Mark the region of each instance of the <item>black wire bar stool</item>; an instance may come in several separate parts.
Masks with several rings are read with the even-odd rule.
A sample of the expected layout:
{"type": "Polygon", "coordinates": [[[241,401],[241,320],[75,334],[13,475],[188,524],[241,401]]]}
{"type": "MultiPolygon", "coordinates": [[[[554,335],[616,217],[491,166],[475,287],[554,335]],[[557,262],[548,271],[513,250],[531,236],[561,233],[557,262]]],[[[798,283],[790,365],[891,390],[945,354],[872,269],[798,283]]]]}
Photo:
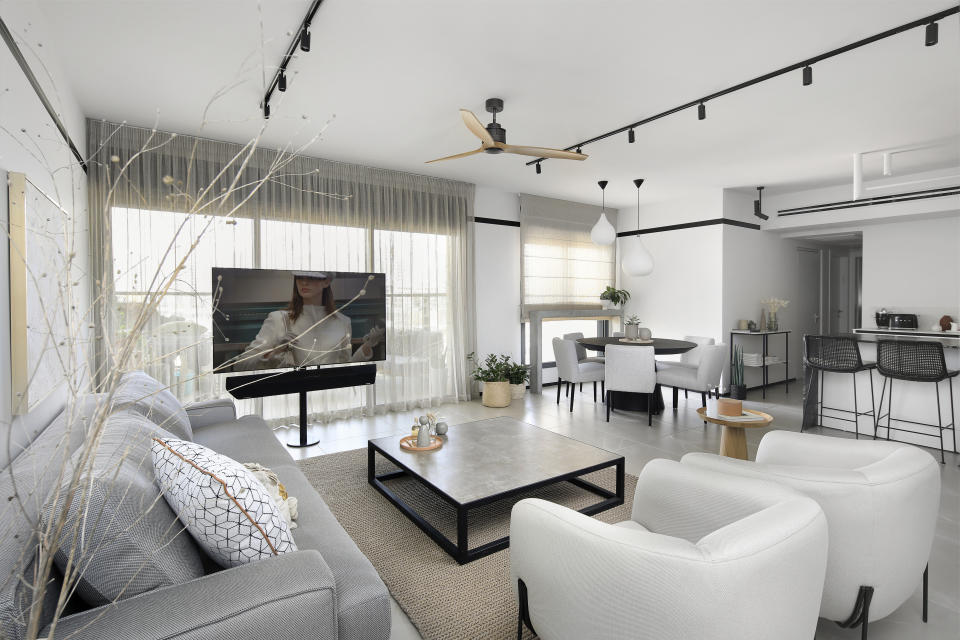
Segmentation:
{"type": "Polygon", "coordinates": [[[904,341],[880,340],[877,349],[877,368],[884,379],[879,408],[880,413],[875,426],[875,439],[878,428],[886,428],[886,439],[890,440],[890,430],[932,437],[930,433],[891,426],[891,419],[901,423],[939,428],[941,462],[945,463],[943,435],[944,429],[952,431],[953,451],[957,451],[952,381],[960,372],[947,370],[942,343],[932,341],[904,341]],[[938,424],[918,422],[899,418],[892,418],[892,401],[894,380],[934,383],[936,392],[938,424]],[[950,423],[944,426],[941,408],[940,383],[945,380],[949,382],[950,413],[950,423]],[[888,379],[890,388],[887,400],[887,413],[883,415],[883,403],[888,379]],[[888,419],[885,427],[880,424],[884,417],[888,419]]]}
{"type": "MultiPolygon", "coordinates": [[[[852,419],[831,415],[826,416],[832,419],[854,423],[856,438],[859,439],[859,424],[858,420],[860,416],[870,416],[874,425],[874,437],[876,433],[876,415],[872,369],[876,368],[876,364],[871,362],[863,362],[857,341],[851,338],[817,335],[805,335],[804,340],[804,365],[819,372],[820,386],[818,398],[818,426],[823,427],[824,410],[853,415],[852,419]],[[851,374],[853,382],[854,410],[824,406],[824,380],[826,372],[835,373],[851,374]],[[859,411],[857,392],[856,374],[863,371],[869,371],[871,399],[870,410],[859,411]]],[[[812,379],[810,385],[815,383],[812,379]]]]}

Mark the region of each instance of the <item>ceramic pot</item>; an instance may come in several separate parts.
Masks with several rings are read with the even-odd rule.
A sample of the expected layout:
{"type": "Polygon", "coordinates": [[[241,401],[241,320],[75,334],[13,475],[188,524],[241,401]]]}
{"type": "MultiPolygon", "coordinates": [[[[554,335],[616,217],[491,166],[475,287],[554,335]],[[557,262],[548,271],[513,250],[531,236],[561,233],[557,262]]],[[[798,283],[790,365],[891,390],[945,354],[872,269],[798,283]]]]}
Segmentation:
{"type": "Polygon", "coordinates": [[[524,398],[526,391],[526,383],[519,383],[517,384],[511,384],[511,399],[520,399],[524,398]]]}
{"type": "Polygon", "coordinates": [[[649,328],[641,327],[638,332],[638,337],[643,340],[650,340],[652,337],[652,333],[649,328]]]}
{"type": "Polygon", "coordinates": [[[625,337],[629,339],[635,339],[639,337],[639,332],[640,328],[639,325],[633,324],[625,325],[625,337]]]}
{"type": "Polygon", "coordinates": [[[745,399],[747,394],[745,385],[730,385],[730,391],[729,396],[734,399],[742,400],[745,399]]]}
{"type": "Polygon", "coordinates": [[[483,406],[495,408],[500,408],[509,406],[511,401],[511,386],[509,382],[505,381],[499,382],[483,382],[482,401],[483,406]]]}

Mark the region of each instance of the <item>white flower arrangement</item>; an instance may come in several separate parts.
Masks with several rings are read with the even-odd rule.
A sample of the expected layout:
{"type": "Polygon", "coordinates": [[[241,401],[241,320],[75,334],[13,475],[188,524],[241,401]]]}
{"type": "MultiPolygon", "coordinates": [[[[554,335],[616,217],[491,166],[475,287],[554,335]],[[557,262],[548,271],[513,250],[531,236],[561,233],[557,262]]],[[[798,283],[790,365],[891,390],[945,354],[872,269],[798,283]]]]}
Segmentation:
{"type": "Polygon", "coordinates": [[[768,298],[760,301],[762,305],[764,305],[769,313],[777,313],[779,310],[788,306],[791,301],[777,298],[768,298]]]}

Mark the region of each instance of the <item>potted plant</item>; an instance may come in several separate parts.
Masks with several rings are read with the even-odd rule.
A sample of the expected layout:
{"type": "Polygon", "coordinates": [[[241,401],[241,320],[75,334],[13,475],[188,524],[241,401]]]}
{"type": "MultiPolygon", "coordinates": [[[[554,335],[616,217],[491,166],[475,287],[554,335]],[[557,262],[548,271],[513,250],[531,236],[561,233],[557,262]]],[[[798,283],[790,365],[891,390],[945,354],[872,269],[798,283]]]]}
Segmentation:
{"type": "Polygon", "coordinates": [[[473,373],[474,379],[482,383],[481,393],[483,406],[498,408],[509,406],[511,399],[511,389],[508,375],[509,369],[510,356],[490,354],[481,361],[477,361],[475,354],[471,353],[467,357],[476,363],[473,373]]]}
{"type": "Polygon", "coordinates": [[[630,315],[625,322],[625,337],[629,339],[635,339],[639,338],[640,320],[637,315],[630,315]]]}
{"type": "Polygon", "coordinates": [[[518,363],[512,362],[508,365],[508,378],[511,388],[511,397],[514,399],[521,399],[525,396],[526,388],[526,384],[529,378],[529,366],[518,363]]]}
{"type": "Polygon", "coordinates": [[[742,400],[746,398],[746,388],[744,380],[744,369],[742,348],[739,344],[734,347],[733,358],[730,367],[731,373],[730,398],[742,400]]]}
{"type": "Polygon", "coordinates": [[[617,289],[612,286],[607,286],[605,290],[600,295],[600,299],[610,305],[604,308],[612,308],[617,307],[627,302],[630,298],[630,293],[623,289],[617,289]]]}

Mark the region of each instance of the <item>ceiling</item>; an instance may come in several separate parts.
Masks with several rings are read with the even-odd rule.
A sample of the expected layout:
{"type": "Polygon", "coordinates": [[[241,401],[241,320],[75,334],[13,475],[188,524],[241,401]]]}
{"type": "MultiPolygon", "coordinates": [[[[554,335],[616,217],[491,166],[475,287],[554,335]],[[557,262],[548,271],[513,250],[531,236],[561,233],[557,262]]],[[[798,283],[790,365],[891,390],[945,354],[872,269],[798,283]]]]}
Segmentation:
{"type": "MultiPolygon", "coordinates": [[[[485,154],[426,166],[423,161],[476,148],[479,142],[463,127],[457,108],[471,108],[485,123],[484,98],[503,97],[506,109],[498,118],[512,143],[560,148],[764,73],[951,6],[949,0],[723,0],[605,0],[487,0],[481,3],[446,0],[325,0],[313,22],[312,51],[291,62],[287,92],[275,98],[263,138],[266,146],[300,148],[309,155],[461,180],[507,190],[589,202],[599,199],[596,180],[609,179],[606,203],[627,208],[637,201],[631,179],[644,176],[643,201],[665,200],[701,190],[763,184],[776,190],[836,181],[849,175],[851,153],[960,135],[960,21],[955,15],[940,23],[940,45],[925,48],[920,28],[815,65],[813,86],[802,87],[799,71],[707,103],[708,119],[699,122],[693,109],[638,128],[636,144],[628,145],[624,135],[585,147],[586,162],[548,160],[538,176],[521,156],[485,154]]],[[[309,0],[41,0],[72,88],[86,115],[181,132],[240,142],[251,140],[264,124],[258,108],[264,88],[310,4],[309,0]]]]}

